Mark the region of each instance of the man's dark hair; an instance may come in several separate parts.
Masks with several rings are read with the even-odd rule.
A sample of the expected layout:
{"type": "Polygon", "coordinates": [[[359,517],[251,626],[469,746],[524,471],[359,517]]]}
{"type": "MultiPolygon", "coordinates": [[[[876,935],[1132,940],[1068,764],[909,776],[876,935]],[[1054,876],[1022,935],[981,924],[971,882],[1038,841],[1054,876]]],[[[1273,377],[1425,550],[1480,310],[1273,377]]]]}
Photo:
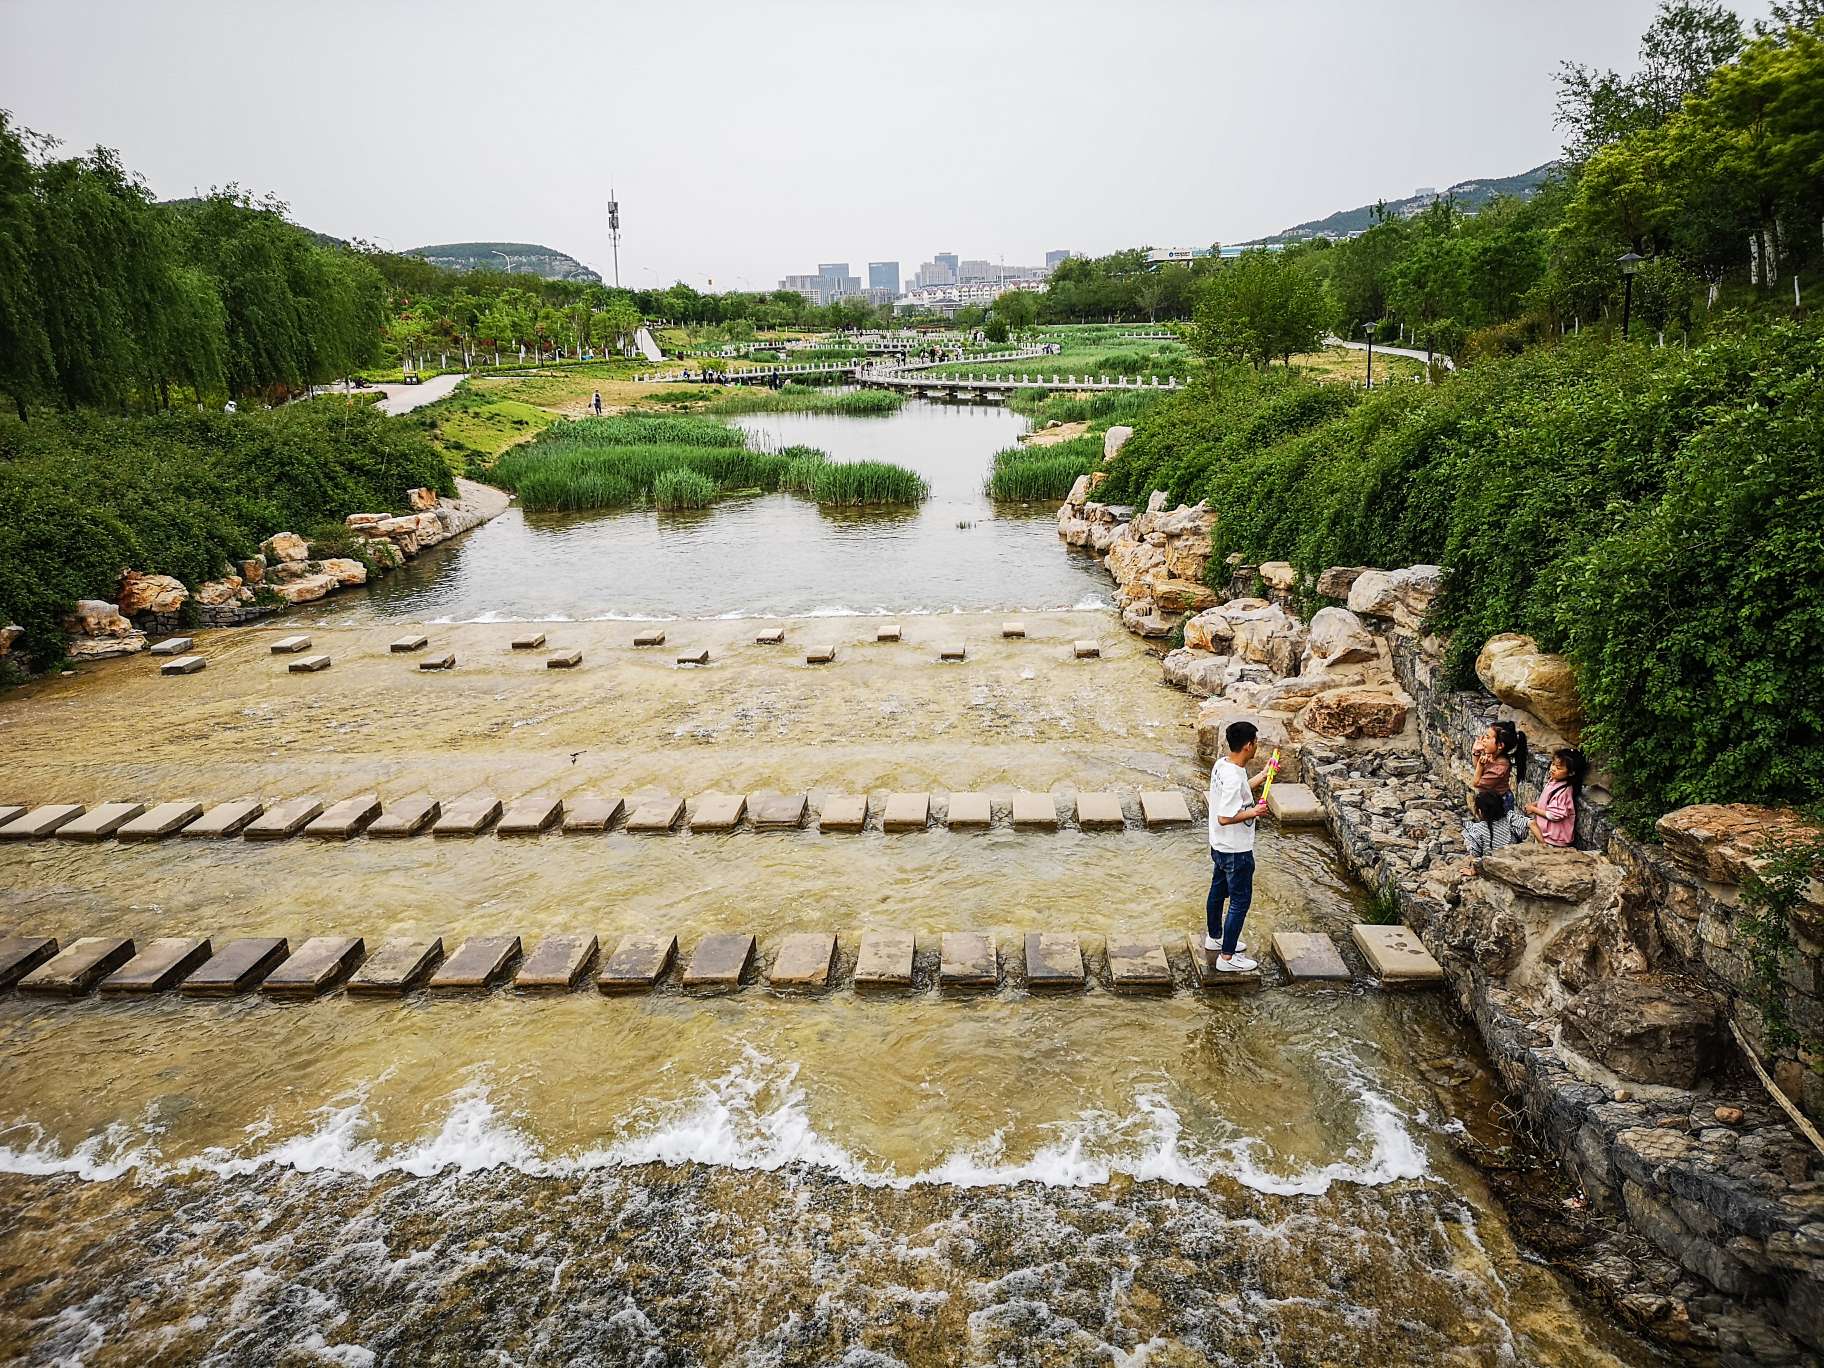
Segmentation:
{"type": "Polygon", "coordinates": [[[1243,720],[1228,724],[1225,734],[1227,745],[1230,753],[1238,752],[1257,738],[1257,729],[1254,723],[1243,720]]]}

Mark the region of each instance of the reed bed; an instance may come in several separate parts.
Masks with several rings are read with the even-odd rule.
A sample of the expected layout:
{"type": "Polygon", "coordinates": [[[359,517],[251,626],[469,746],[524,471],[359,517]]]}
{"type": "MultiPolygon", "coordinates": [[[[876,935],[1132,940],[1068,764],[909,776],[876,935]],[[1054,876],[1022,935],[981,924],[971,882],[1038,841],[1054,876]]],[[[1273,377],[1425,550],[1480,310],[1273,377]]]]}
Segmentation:
{"type": "Polygon", "coordinates": [[[1053,421],[1064,423],[1086,421],[1102,425],[1131,424],[1147,411],[1165,391],[1154,393],[1142,392],[1100,391],[1077,394],[1028,389],[1016,392],[1008,405],[1016,411],[1029,414],[1038,427],[1053,421]]]}
{"type": "Polygon", "coordinates": [[[626,506],[652,500],[660,477],[671,472],[688,471],[719,492],[740,489],[776,490],[790,459],[778,454],[753,451],[744,446],[664,444],[620,445],[591,445],[572,440],[547,441],[543,438],[508,451],[493,467],[491,479],[516,493],[523,507],[532,511],[575,511],[626,506]]]}
{"type": "Polygon", "coordinates": [[[745,435],[738,429],[712,419],[685,415],[649,415],[624,414],[598,418],[591,417],[554,425],[544,433],[534,445],[546,449],[565,446],[603,447],[623,447],[647,445],[706,447],[740,447],[745,445],[745,435]]]}
{"type": "Polygon", "coordinates": [[[827,463],[827,455],[819,449],[804,446],[790,446],[777,453],[788,460],[778,484],[781,490],[802,493],[811,492],[814,475],[827,463]]]}
{"type": "Polygon", "coordinates": [[[997,501],[1016,502],[1057,502],[1066,497],[1078,477],[1101,466],[1103,437],[1093,434],[1043,447],[1011,446],[996,453],[986,487],[989,497],[997,501]]]}
{"type": "Polygon", "coordinates": [[[836,463],[824,461],[816,464],[809,472],[808,493],[821,505],[856,506],[918,503],[929,496],[929,486],[924,479],[909,469],[888,462],[864,461],[836,463]]]}
{"type": "Polygon", "coordinates": [[[655,479],[653,486],[653,502],[660,510],[698,509],[710,506],[720,493],[716,482],[691,468],[675,467],[661,472],[655,479]]]}
{"type": "Polygon", "coordinates": [[[799,412],[863,416],[885,415],[897,412],[904,403],[904,395],[891,390],[856,390],[833,392],[802,385],[789,384],[776,391],[756,386],[740,387],[733,392],[714,399],[705,407],[704,412],[727,413],[799,412]]]}

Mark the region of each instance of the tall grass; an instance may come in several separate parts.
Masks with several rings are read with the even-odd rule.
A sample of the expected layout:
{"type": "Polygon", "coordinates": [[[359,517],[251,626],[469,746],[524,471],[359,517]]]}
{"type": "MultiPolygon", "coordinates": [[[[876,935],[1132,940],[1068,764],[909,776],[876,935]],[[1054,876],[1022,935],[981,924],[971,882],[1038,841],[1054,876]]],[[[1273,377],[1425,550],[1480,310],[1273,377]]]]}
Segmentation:
{"type": "Polygon", "coordinates": [[[745,435],[738,429],[710,419],[685,415],[647,415],[623,414],[598,418],[585,418],[555,425],[543,434],[536,446],[547,449],[560,446],[621,447],[647,445],[710,447],[740,447],[745,445],[745,435]]]}
{"type": "Polygon", "coordinates": [[[719,491],[714,481],[692,469],[678,467],[663,471],[655,478],[653,486],[653,502],[658,509],[693,509],[707,507],[715,501],[719,491]]]}
{"type": "MultiPolygon", "coordinates": [[[[534,511],[576,511],[633,505],[654,497],[658,479],[669,472],[688,471],[720,492],[735,489],[776,490],[790,458],[726,443],[609,445],[582,442],[568,431],[584,424],[561,424],[531,443],[508,450],[493,467],[491,479],[518,494],[522,507],[534,511]]],[[[589,420],[617,424],[620,419],[589,420]]]]}
{"type": "Polygon", "coordinates": [[[809,493],[820,504],[851,506],[918,503],[929,496],[929,488],[925,480],[909,469],[890,463],[874,461],[840,463],[820,462],[809,470],[809,493]]]}
{"type": "Polygon", "coordinates": [[[788,460],[780,478],[779,489],[786,491],[807,493],[811,491],[814,474],[827,462],[826,452],[806,446],[790,446],[777,453],[788,460]]]}
{"type": "Polygon", "coordinates": [[[1079,395],[1028,389],[1016,392],[1008,405],[1016,411],[1029,414],[1039,427],[1053,421],[1064,423],[1086,421],[1105,425],[1132,424],[1162,395],[1171,391],[1145,392],[1097,391],[1079,395]]]}
{"type": "Polygon", "coordinates": [[[1057,502],[1066,497],[1077,477],[1101,466],[1103,439],[1098,435],[1087,435],[1067,441],[1040,447],[1014,446],[996,453],[986,487],[989,497],[997,501],[1020,502],[1057,502]]]}
{"type": "Polygon", "coordinates": [[[889,414],[898,411],[904,402],[903,394],[888,390],[857,390],[834,392],[793,384],[775,391],[757,386],[740,387],[713,400],[705,406],[704,412],[727,413],[797,412],[866,416],[889,414]]]}

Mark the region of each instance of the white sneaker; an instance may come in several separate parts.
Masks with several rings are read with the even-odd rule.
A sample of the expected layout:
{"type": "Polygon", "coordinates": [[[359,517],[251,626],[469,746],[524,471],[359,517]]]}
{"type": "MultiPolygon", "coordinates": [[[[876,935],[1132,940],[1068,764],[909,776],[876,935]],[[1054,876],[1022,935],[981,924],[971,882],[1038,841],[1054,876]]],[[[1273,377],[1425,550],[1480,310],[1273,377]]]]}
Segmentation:
{"type": "Polygon", "coordinates": [[[1258,967],[1257,963],[1244,955],[1238,953],[1231,956],[1217,958],[1216,969],[1220,972],[1227,972],[1238,973],[1255,971],[1258,967]]]}
{"type": "MultiPolygon", "coordinates": [[[[1203,939],[1203,949],[1210,953],[1220,953],[1222,947],[1220,939],[1206,935],[1203,939]]],[[[1247,949],[1245,942],[1238,940],[1234,950],[1239,953],[1247,949]]]]}

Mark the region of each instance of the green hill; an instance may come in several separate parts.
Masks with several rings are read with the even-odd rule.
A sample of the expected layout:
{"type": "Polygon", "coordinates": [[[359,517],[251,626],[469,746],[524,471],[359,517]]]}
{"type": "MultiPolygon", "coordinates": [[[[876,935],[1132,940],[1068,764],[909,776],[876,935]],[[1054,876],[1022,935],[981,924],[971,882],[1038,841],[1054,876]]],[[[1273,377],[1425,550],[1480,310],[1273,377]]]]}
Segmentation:
{"type": "Polygon", "coordinates": [[[514,274],[530,274],[546,279],[601,283],[600,275],[565,253],[537,244],[502,242],[466,242],[423,246],[409,249],[405,254],[422,258],[442,268],[464,271],[487,269],[514,274]]]}
{"type": "MultiPolygon", "coordinates": [[[[1384,202],[1388,217],[1409,217],[1422,211],[1437,198],[1449,198],[1462,210],[1473,213],[1497,197],[1529,198],[1558,170],[1559,164],[1554,160],[1517,175],[1464,181],[1437,192],[1426,192],[1384,202]]],[[[1337,211],[1324,218],[1295,225],[1276,234],[1258,239],[1258,243],[1288,243],[1316,236],[1339,238],[1363,231],[1374,223],[1374,205],[1363,205],[1352,209],[1337,211]]]]}

